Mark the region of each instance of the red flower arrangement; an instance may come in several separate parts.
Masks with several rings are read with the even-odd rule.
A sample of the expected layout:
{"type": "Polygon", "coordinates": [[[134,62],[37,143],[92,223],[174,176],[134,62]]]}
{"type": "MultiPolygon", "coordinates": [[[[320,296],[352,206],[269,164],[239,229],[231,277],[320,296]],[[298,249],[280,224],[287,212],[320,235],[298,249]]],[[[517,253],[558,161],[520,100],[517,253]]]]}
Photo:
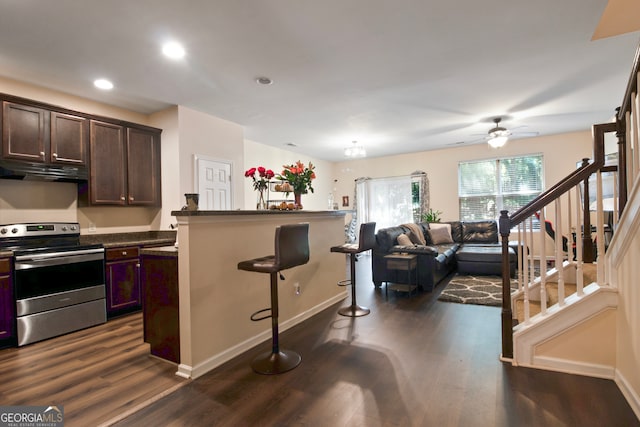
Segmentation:
{"type": "Polygon", "coordinates": [[[284,171],[276,177],[277,179],[289,182],[293,188],[294,193],[301,194],[305,194],[309,191],[313,193],[312,180],[316,178],[315,172],[314,171],[315,167],[310,161],[307,167],[301,162],[299,161],[291,165],[283,165],[284,171]]]}
{"type": "Polygon", "coordinates": [[[253,167],[245,171],[245,177],[250,177],[253,181],[253,186],[255,190],[263,191],[267,188],[269,180],[275,176],[275,173],[271,170],[260,166],[256,168],[253,167]],[[258,177],[255,176],[257,171],[258,177]]]}

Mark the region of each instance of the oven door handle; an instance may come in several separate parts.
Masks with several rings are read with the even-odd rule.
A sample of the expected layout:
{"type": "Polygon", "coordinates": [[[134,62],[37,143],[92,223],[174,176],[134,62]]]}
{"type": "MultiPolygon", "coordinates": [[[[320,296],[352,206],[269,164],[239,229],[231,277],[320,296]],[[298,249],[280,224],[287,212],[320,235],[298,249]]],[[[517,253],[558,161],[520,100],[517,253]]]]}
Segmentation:
{"type": "Polygon", "coordinates": [[[58,252],[52,253],[16,256],[15,262],[14,266],[15,270],[24,270],[36,268],[40,268],[49,266],[70,264],[75,263],[89,261],[104,260],[104,249],[101,248],[97,249],[92,249],[69,252],[58,252]]]}

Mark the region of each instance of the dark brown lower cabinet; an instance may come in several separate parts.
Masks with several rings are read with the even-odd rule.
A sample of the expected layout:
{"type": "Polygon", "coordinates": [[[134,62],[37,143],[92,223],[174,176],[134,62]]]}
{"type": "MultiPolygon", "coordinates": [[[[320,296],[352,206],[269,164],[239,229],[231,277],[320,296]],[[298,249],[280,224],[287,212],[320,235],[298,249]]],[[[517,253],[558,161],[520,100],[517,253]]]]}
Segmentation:
{"type": "Polygon", "coordinates": [[[178,272],[178,258],[177,253],[166,255],[147,254],[143,249],[141,259],[141,278],[143,294],[144,341],[150,344],[152,354],[156,356],[176,363],[180,363],[180,356],[178,272]]]}
{"type": "Polygon", "coordinates": [[[140,272],[139,247],[123,247],[125,248],[106,249],[106,291],[107,315],[110,317],[138,310],[142,307],[140,283],[140,272]]]}
{"type": "MultiPolygon", "coordinates": [[[[5,340],[14,337],[15,311],[15,305],[13,297],[13,290],[11,272],[11,258],[0,259],[0,340],[5,340]]],[[[1,346],[3,341],[0,341],[1,346]]]]}

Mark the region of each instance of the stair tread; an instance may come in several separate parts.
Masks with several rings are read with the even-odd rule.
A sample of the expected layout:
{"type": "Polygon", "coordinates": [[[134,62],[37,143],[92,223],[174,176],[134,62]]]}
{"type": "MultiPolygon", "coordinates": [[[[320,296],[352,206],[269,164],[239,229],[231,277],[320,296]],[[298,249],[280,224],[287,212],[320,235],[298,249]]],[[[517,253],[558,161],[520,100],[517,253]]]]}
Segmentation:
{"type": "MultiPolygon", "coordinates": [[[[515,311],[518,324],[524,322],[524,300],[519,299],[515,301],[516,303],[515,311]]],[[[529,312],[530,318],[537,314],[541,313],[541,305],[540,301],[529,301],[529,312]]]]}

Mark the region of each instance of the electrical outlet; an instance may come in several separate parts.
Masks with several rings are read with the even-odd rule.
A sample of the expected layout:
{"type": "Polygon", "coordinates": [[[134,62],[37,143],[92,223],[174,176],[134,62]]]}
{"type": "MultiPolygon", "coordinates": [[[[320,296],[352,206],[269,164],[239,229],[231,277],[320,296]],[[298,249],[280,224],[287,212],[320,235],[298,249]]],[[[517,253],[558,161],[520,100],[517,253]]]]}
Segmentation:
{"type": "Polygon", "coordinates": [[[91,233],[95,233],[96,231],[96,227],[95,223],[89,223],[89,226],[88,231],[91,233]]]}
{"type": "Polygon", "coordinates": [[[295,284],[294,282],[294,288],[296,296],[301,294],[301,287],[299,283],[300,282],[296,282],[295,284]]]}

